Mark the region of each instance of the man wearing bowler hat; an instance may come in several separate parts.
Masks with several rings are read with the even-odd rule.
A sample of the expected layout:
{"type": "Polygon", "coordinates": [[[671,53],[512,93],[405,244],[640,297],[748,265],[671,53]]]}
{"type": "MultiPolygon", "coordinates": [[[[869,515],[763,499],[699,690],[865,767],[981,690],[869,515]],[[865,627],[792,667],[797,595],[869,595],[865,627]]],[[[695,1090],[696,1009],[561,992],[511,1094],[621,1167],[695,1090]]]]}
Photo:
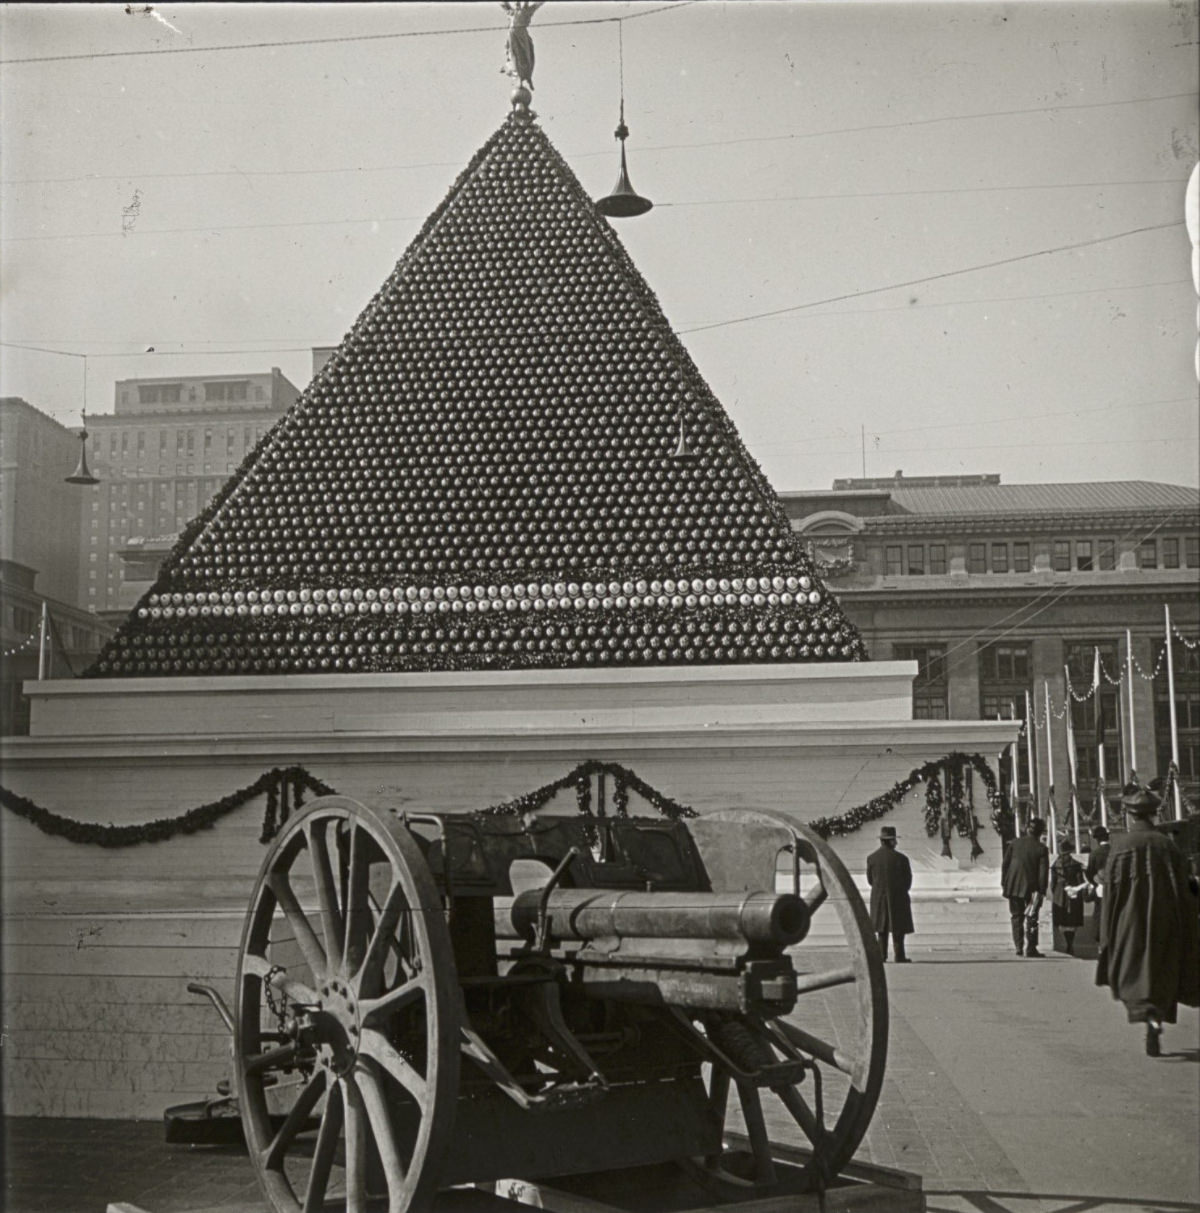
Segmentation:
{"type": "Polygon", "coordinates": [[[897,832],[895,827],[883,826],[880,832],[881,846],[868,857],[866,867],[867,880],[871,888],[870,909],[873,928],[877,934],[884,959],[888,958],[888,939],[890,935],[894,948],[895,963],[907,963],[904,937],[914,931],[909,893],[912,883],[912,871],[908,858],[897,850],[897,832]]]}

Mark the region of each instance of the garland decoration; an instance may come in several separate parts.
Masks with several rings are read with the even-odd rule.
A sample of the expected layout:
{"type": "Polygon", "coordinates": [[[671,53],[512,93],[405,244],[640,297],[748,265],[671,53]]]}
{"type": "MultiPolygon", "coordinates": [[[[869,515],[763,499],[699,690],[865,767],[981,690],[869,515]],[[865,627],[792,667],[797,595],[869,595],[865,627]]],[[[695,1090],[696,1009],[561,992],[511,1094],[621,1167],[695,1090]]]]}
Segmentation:
{"type": "Polygon", "coordinates": [[[944,803],[944,797],[940,778],[936,768],[926,782],[926,789],[924,823],[928,835],[932,836],[936,831],[942,815],[944,803]]]}
{"type": "Polygon", "coordinates": [[[65,817],[40,807],[31,800],[0,786],[0,803],[50,836],[65,838],[71,842],[115,848],[168,840],[180,835],[211,828],[222,818],[263,793],[267,795],[267,808],[261,841],[267,842],[277,828],[276,819],[282,804],[285,821],[289,791],[295,808],[300,806],[299,790],[307,790],[322,795],[331,793],[332,789],[300,766],[268,770],[252,783],[215,801],[196,807],[174,818],[162,818],[138,824],[118,825],[84,822],[65,817]]]}
{"type": "MultiPolygon", "coordinates": [[[[558,792],[570,787],[574,787],[578,810],[583,817],[594,820],[592,805],[591,780],[593,776],[612,776],[614,783],[613,808],[615,817],[624,818],[628,816],[629,791],[635,791],[661,815],[673,820],[699,816],[695,810],[666,796],[643,781],[633,771],[614,763],[591,759],[580,764],[559,779],[511,800],[477,811],[477,816],[522,816],[535,812],[546,805],[558,792]]],[[[598,816],[605,816],[604,807],[601,801],[598,816]]]]}
{"type": "Polygon", "coordinates": [[[945,813],[941,812],[942,788],[938,772],[944,766],[947,771],[947,784],[955,770],[962,772],[968,769],[978,773],[983,783],[991,810],[991,825],[1005,837],[1004,828],[1011,829],[1012,809],[1004,803],[994,772],[981,754],[955,751],[914,769],[885,793],[840,815],[820,818],[807,823],[810,829],[823,838],[846,836],[891,811],[920,783],[927,784],[926,829],[930,836],[938,832],[941,818],[953,819],[961,834],[973,838],[973,859],[984,852],[977,839],[978,821],[965,807],[959,809],[956,817],[952,807],[945,813]],[[937,796],[938,812],[930,810],[930,796],[937,796]],[[934,780],[938,784],[936,794],[928,787],[934,780]]]}

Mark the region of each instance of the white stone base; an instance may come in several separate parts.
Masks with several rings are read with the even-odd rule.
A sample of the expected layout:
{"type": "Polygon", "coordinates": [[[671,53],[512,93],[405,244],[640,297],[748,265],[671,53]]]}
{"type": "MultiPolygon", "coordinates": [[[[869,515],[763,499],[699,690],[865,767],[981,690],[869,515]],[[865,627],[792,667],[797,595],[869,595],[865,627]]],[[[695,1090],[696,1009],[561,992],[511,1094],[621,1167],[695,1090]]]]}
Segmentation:
{"type": "MultiPolygon", "coordinates": [[[[246,786],[271,767],[299,764],[339,791],[380,807],[452,811],[486,808],[550,782],[588,758],[620,763],[667,796],[701,811],[734,805],[784,810],[804,820],[843,812],[886,790],[915,767],[957,749],[993,757],[1014,737],[1012,722],[914,722],[909,719],[914,662],[860,664],[447,674],[70,681],[31,684],[33,735],[3,742],[4,786],[55,813],[78,820],[123,824],[173,817],[246,786]]],[[[49,837],[8,811],[0,813],[4,913],[4,1085],[9,1114],[156,1116],[169,1104],[204,1097],[228,1071],[227,1042],[215,1013],[184,990],[188,979],[208,980],[230,997],[237,932],[262,856],[262,799],[223,818],[213,829],[165,842],[110,850],[49,837]]],[[[853,870],[876,844],[877,830],[867,829],[835,843],[853,870]]],[[[919,795],[897,811],[903,837],[920,828],[919,795]]],[[[964,869],[969,843],[955,839],[955,860],[923,864],[931,872],[964,869]]],[[[550,810],[574,813],[574,797],[550,810]]]]}

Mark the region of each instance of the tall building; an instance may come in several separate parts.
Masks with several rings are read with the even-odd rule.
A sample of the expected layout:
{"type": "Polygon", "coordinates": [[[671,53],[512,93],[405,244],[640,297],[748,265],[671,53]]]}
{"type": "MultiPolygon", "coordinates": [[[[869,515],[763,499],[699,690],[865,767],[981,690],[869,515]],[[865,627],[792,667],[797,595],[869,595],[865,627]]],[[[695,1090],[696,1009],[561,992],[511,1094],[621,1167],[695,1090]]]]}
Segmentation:
{"type": "MultiPolygon", "coordinates": [[[[1044,740],[1045,688],[1050,687],[1051,757],[1060,805],[1069,782],[1065,670],[1069,669],[1078,788],[1086,802],[1094,797],[1099,764],[1098,729],[1104,732],[1106,779],[1115,788],[1133,765],[1143,778],[1165,770],[1171,756],[1165,649],[1164,605],[1179,633],[1172,649],[1181,774],[1189,796],[1200,788],[1200,598],[1200,490],[1144,481],[1002,485],[999,475],[910,477],[897,473],[893,478],[837,480],[831,490],[781,493],[785,509],[875,659],[907,658],[919,661],[913,715],[928,719],[1025,717],[1027,692],[1044,740]],[[1099,715],[1092,685],[1097,649],[1102,663],[1099,715]],[[1132,682],[1132,739],[1128,690],[1132,682]]],[[[1050,783],[1046,747],[1035,744],[1041,790],[1050,783]]],[[[1025,743],[1019,779],[1028,791],[1025,743]]]]}
{"type": "Polygon", "coordinates": [[[297,399],[300,391],[275,367],[269,373],[143,378],[116,382],[113,414],[88,418],[93,471],[102,479],[85,511],[81,581],[84,601],[90,610],[119,619],[131,608],[154,578],[146,554],[168,550],[178,532],[201,510],[271,426],[297,399]]]}
{"type": "Polygon", "coordinates": [[[112,630],[80,607],[81,509],[95,490],[65,483],[64,478],[75,469],[81,448],[78,435],[18,397],[0,398],[0,734],[23,732],[28,729],[28,706],[21,693],[22,682],[38,676],[43,605],[48,617],[48,651],[43,665],[48,675],[66,676],[87,666],[112,630]]]}
{"type": "Polygon", "coordinates": [[[79,435],[16,396],[0,399],[0,560],[37,572],[39,592],[71,605],[80,605],[80,503],[90,491],[63,481],[76,468],[80,451],[79,435]]]}

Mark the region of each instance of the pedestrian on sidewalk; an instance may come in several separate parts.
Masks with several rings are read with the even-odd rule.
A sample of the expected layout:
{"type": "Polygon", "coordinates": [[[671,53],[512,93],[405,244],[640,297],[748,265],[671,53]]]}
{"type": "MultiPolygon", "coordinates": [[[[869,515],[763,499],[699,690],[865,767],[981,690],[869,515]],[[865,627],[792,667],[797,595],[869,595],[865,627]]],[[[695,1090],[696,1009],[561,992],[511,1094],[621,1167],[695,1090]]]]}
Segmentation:
{"type": "Polygon", "coordinates": [[[1084,924],[1083,895],[1088,886],[1084,868],[1074,854],[1070,837],[1063,836],[1059,842],[1059,853],[1050,868],[1051,916],[1054,939],[1061,931],[1067,955],[1074,955],[1074,938],[1077,930],[1084,924]]]}
{"type": "Polygon", "coordinates": [[[1105,986],[1126,1005],[1129,1023],[1146,1023],[1145,1050],[1148,1056],[1159,1056],[1162,1024],[1176,1022],[1177,1005],[1200,1006],[1200,906],[1184,854],[1171,837],[1153,828],[1160,800],[1149,788],[1133,785],[1121,801],[1131,819],[1127,830],[1112,842],[1104,875],[1096,985],[1105,986]]]}
{"type": "Polygon", "coordinates": [[[1110,849],[1109,832],[1103,825],[1094,825],[1090,831],[1092,842],[1088,855],[1085,871],[1086,878],[1092,889],[1092,897],[1098,902],[1102,896],[1100,889],[1103,879],[1103,873],[1110,849]]]}
{"type": "Polygon", "coordinates": [[[914,932],[909,892],[912,884],[912,872],[909,859],[897,850],[898,843],[896,827],[884,826],[880,832],[881,846],[866,859],[866,877],[871,888],[870,909],[873,928],[877,934],[883,958],[887,961],[889,934],[892,941],[896,963],[909,963],[905,948],[905,936],[914,932]]]}
{"type": "Polygon", "coordinates": [[[1049,880],[1049,850],[1041,840],[1045,830],[1044,819],[1030,817],[1025,835],[1013,840],[1004,853],[1001,869],[1002,890],[1009,906],[1013,941],[1017,955],[1038,958],[1045,955],[1038,950],[1038,916],[1046,894],[1049,880]]]}

